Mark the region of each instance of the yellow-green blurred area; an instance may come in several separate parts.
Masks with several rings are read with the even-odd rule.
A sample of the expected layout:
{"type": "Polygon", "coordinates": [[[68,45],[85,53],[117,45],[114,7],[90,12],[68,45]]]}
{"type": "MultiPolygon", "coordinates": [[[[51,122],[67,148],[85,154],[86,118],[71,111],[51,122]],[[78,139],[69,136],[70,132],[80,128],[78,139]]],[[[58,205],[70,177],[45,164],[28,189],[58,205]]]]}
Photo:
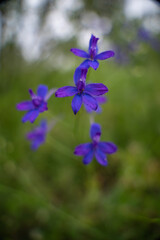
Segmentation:
{"type": "MultiPolygon", "coordinates": [[[[27,8],[23,8],[24,1],[20,3],[13,1],[2,1],[0,10],[1,16],[1,32],[2,40],[0,62],[0,239],[5,240],[73,240],[113,240],[160,240],[160,99],[160,50],[154,48],[151,40],[136,42],[136,50],[130,53],[128,62],[123,63],[121,59],[117,63],[113,58],[101,62],[98,70],[89,69],[86,82],[96,82],[103,83],[110,89],[107,94],[108,102],[102,106],[102,114],[93,114],[95,121],[101,125],[102,131],[101,141],[113,141],[118,147],[118,151],[112,155],[108,155],[108,167],[103,167],[97,163],[95,158],[88,166],[83,165],[82,158],[74,155],[74,150],[77,145],[91,141],[89,135],[91,115],[86,112],[83,106],[75,117],[72,111],[71,106],[72,97],[64,98],[57,98],[53,95],[48,102],[48,111],[39,115],[34,124],[20,122],[24,112],[16,111],[16,104],[29,98],[28,88],[32,88],[35,92],[39,84],[46,84],[49,88],[57,88],[68,85],[73,85],[73,79],[74,69],[84,60],[72,55],[69,49],[73,47],[88,49],[80,44],[83,40],[88,42],[92,32],[100,38],[99,47],[102,51],[111,49],[117,43],[124,47],[131,41],[135,39],[137,28],[144,23],[152,22],[154,33],[151,34],[159,41],[159,36],[157,20],[159,16],[159,7],[155,1],[147,1],[146,5],[152,3],[157,10],[151,15],[147,13],[141,18],[128,19],[123,11],[128,1],[100,1],[96,6],[96,1],[75,1],[83,4],[75,10],[70,8],[70,20],[74,26],[71,39],[52,37],[46,47],[49,51],[40,54],[37,59],[28,59],[29,53],[34,54],[30,44],[25,50],[16,43],[17,31],[7,41],[7,21],[13,13],[25,15],[27,8]],[[32,151],[26,137],[27,132],[32,130],[44,117],[49,122],[55,119],[59,119],[53,129],[48,133],[46,141],[37,151],[32,151]],[[99,25],[94,27],[86,24],[91,12],[98,17],[107,17],[111,24],[111,28],[107,33],[99,32],[99,25]],[[128,24],[127,31],[124,26],[124,22],[128,24]]],[[[41,30],[44,26],[45,20],[50,9],[56,9],[58,1],[44,1],[40,25],[41,30]]],[[[31,38],[23,41],[25,48],[31,38]]],[[[67,0],[65,4],[69,6],[71,1],[67,0]]],[[[12,30],[17,27],[13,23],[12,30]]],[[[21,22],[17,19],[18,27],[21,22]]],[[[128,53],[127,47],[124,54],[128,53]]],[[[39,38],[43,37],[39,33],[39,38]]]]}

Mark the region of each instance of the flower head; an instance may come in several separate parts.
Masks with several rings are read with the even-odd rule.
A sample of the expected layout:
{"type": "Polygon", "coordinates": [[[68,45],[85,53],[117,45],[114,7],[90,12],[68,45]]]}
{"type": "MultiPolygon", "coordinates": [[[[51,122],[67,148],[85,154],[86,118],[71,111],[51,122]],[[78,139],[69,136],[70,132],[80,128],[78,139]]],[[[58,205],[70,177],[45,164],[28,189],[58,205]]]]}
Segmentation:
{"type": "Polygon", "coordinates": [[[108,93],[108,89],[104,84],[100,83],[86,84],[86,75],[88,70],[86,69],[82,69],[78,68],[80,69],[76,69],[74,76],[75,87],[71,86],[66,86],[58,89],[55,94],[56,97],[63,97],[74,96],[73,100],[72,101],[72,109],[75,115],[80,109],[83,102],[85,106],[86,105],[90,107],[89,108],[95,111],[97,110],[98,106],[98,104],[96,98],[93,96],[97,96],[105,94],[107,91],[108,93]]]}
{"type": "Polygon", "coordinates": [[[104,60],[114,56],[114,52],[112,51],[105,51],[99,54],[98,53],[98,48],[97,43],[99,39],[100,38],[97,38],[93,35],[92,34],[90,39],[88,53],[82,50],[76,48],[72,48],[70,51],[72,52],[77,56],[88,59],[84,61],[81,65],[81,67],[86,68],[92,67],[95,71],[98,68],[99,64],[100,63],[96,60],[104,60]]]}
{"type": "Polygon", "coordinates": [[[46,120],[42,120],[40,124],[40,125],[33,129],[34,130],[30,132],[27,134],[27,138],[30,142],[31,140],[31,146],[32,150],[36,150],[40,145],[44,143],[46,139],[46,135],[48,131],[47,123],[46,120]]]}
{"type": "Polygon", "coordinates": [[[39,113],[41,113],[48,110],[47,103],[48,98],[52,95],[54,91],[53,90],[55,89],[53,89],[48,92],[48,87],[44,85],[39,85],[37,89],[37,94],[33,94],[35,93],[31,90],[33,89],[29,89],[29,93],[31,97],[31,100],[29,101],[25,101],[20,103],[16,105],[17,110],[23,111],[27,111],[27,112],[22,119],[22,122],[30,121],[32,123],[34,122],[37,117],[38,117],[39,113]]]}
{"type": "Polygon", "coordinates": [[[92,160],[94,155],[99,164],[105,166],[107,165],[107,161],[106,154],[112,154],[116,152],[117,151],[117,147],[114,143],[110,142],[100,142],[101,130],[101,128],[99,124],[94,123],[94,124],[91,125],[90,134],[91,140],[92,138],[92,143],[87,143],[78,145],[75,149],[74,154],[79,156],[83,156],[83,163],[85,164],[89,164],[92,160]]]}

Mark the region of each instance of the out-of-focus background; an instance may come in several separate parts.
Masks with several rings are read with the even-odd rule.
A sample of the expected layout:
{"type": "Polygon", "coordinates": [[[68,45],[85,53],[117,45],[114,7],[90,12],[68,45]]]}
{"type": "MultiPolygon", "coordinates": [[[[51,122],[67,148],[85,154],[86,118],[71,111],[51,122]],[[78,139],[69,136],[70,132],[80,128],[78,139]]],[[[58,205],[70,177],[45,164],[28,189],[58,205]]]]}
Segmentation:
{"type": "Polygon", "coordinates": [[[144,0],[23,0],[0,0],[0,7],[0,240],[51,240],[55,239],[72,240],[90,239],[95,240],[135,240],[160,240],[160,91],[160,8],[159,1],[144,0]],[[101,62],[97,71],[90,69],[87,78],[87,82],[102,82],[110,89],[107,94],[108,102],[102,106],[102,114],[94,115],[95,121],[102,125],[102,141],[113,141],[118,147],[118,153],[108,156],[108,167],[103,167],[98,164],[95,159],[87,166],[82,165],[81,157],[74,156],[73,152],[76,145],[90,141],[89,133],[90,125],[90,116],[83,107],[76,116],[72,113],[71,104],[71,98],[56,99],[53,95],[48,102],[49,111],[40,115],[34,124],[22,124],[21,119],[24,113],[17,111],[15,107],[18,102],[29,99],[28,89],[32,88],[34,92],[39,84],[46,84],[50,88],[57,88],[67,85],[73,85],[73,79],[74,69],[84,60],[74,56],[69,49],[75,47],[87,50],[91,33],[99,37],[99,51],[115,50],[115,57],[101,62]],[[30,144],[26,139],[27,132],[37,126],[42,118],[46,118],[49,122],[58,117],[60,119],[47,136],[46,143],[35,152],[30,149],[30,144]]]}

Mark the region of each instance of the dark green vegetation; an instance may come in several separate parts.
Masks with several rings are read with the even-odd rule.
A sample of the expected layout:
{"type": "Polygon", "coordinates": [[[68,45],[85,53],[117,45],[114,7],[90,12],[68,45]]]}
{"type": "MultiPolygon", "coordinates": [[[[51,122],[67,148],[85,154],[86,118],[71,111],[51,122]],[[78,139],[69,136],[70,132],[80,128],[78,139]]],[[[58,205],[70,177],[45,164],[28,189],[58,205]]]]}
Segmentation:
{"type": "MultiPolygon", "coordinates": [[[[90,141],[89,134],[89,116],[83,108],[75,117],[71,109],[71,98],[56,99],[53,95],[49,101],[49,111],[41,114],[34,124],[37,125],[41,119],[45,117],[49,120],[56,116],[62,116],[60,120],[48,135],[46,143],[35,152],[31,151],[28,142],[25,138],[25,134],[34,126],[30,123],[22,124],[21,119],[23,113],[16,111],[15,104],[29,98],[28,88],[35,90],[40,83],[46,84],[51,88],[72,84],[74,68],[68,72],[50,70],[40,63],[28,65],[22,62],[16,54],[12,54],[11,48],[2,52],[2,56],[0,76],[0,206],[0,240],[28,240],[77,239],[128,240],[135,239],[156,240],[160,239],[160,158],[159,154],[160,142],[159,134],[160,130],[159,118],[160,93],[159,95],[160,83],[159,55],[145,46],[135,55],[134,64],[121,67],[114,64],[113,60],[102,62],[97,71],[89,70],[88,81],[101,82],[106,84],[109,89],[108,102],[102,106],[104,112],[96,117],[96,121],[102,125],[102,140],[115,142],[118,146],[118,153],[108,156],[109,165],[105,168],[99,165],[95,159],[89,166],[84,166],[81,161],[81,157],[74,156],[73,152],[76,145],[90,141]]],[[[75,67],[80,63],[80,59],[76,58],[75,67]]]]}

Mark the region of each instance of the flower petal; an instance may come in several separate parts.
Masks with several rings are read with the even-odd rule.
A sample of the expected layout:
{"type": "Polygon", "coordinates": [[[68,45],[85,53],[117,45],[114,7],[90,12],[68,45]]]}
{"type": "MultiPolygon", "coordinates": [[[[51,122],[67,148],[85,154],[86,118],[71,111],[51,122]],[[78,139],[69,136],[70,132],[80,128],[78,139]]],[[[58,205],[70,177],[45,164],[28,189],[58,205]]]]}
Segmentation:
{"type": "Polygon", "coordinates": [[[82,156],[87,154],[91,149],[92,144],[90,143],[84,143],[86,144],[81,144],[76,147],[74,153],[75,155],[82,156]]]}
{"type": "Polygon", "coordinates": [[[104,166],[108,165],[107,164],[107,159],[106,155],[97,148],[95,152],[95,156],[99,164],[100,164],[104,166]]]}
{"type": "Polygon", "coordinates": [[[86,92],[89,94],[97,96],[105,94],[107,91],[108,93],[108,89],[104,84],[100,83],[92,83],[94,84],[90,84],[86,85],[85,89],[85,93],[86,92]]]}
{"type": "Polygon", "coordinates": [[[90,94],[84,93],[83,96],[83,101],[84,105],[86,105],[90,108],[95,111],[97,110],[98,106],[96,99],[92,96],[90,94]]]}
{"type": "Polygon", "coordinates": [[[98,104],[102,104],[106,103],[107,99],[106,96],[97,96],[96,99],[98,103],[98,104]]]}
{"type": "Polygon", "coordinates": [[[99,64],[100,63],[96,60],[91,61],[93,60],[88,60],[88,62],[89,66],[93,68],[95,70],[98,68],[99,64]]]}
{"type": "Polygon", "coordinates": [[[43,102],[39,108],[39,112],[43,112],[48,110],[47,103],[48,102],[43,102]]]}
{"type": "Polygon", "coordinates": [[[76,68],[74,75],[74,81],[76,86],[79,80],[83,81],[84,84],[86,80],[86,77],[88,70],[87,68],[83,68],[80,67],[76,68]]]}
{"type": "Polygon", "coordinates": [[[94,50],[95,50],[96,55],[98,51],[97,41],[98,43],[99,38],[96,38],[92,33],[89,43],[89,50],[88,48],[89,53],[94,50]]]}
{"type": "Polygon", "coordinates": [[[32,101],[25,101],[23,102],[22,102],[16,105],[17,110],[24,111],[26,111],[34,109],[34,107],[32,101]]]}
{"type": "Polygon", "coordinates": [[[75,87],[70,86],[66,86],[61,88],[60,88],[56,91],[55,96],[58,97],[66,97],[75,95],[77,92],[77,88],[75,87]]]}
{"type": "Polygon", "coordinates": [[[90,132],[90,136],[93,141],[98,135],[100,138],[101,134],[101,128],[99,124],[95,123],[91,125],[90,132]]]}
{"type": "Polygon", "coordinates": [[[91,150],[84,156],[83,160],[83,164],[87,165],[88,164],[92,161],[94,154],[93,150],[91,150]]]}
{"type": "Polygon", "coordinates": [[[30,121],[32,124],[38,116],[39,114],[39,110],[32,110],[28,112],[27,112],[22,119],[22,122],[25,123],[26,121],[30,121]]]}
{"type": "Polygon", "coordinates": [[[104,52],[103,52],[95,56],[95,59],[102,60],[103,60],[113,57],[115,55],[114,51],[106,51],[104,52]]]}
{"type": "Polygon", "coordinates": [[[114,143],[110,142],[100,142],[98,145],[99,149],[103,152],[108,154],[112,154],[116,152],[117,151],[117,147],[114,143]]]}
{"type": "Polygon", "coordinates": [[[80,109],[82,104],[82,95],[80,94],[76,94],[73,99],[72,102],[72,109],[75,115],[80,109]]]}
{"type": "Polygon", "coordinates": [[[40,97],[44,98],[46,95],[48,91],[48,87],[45,85],[39,85],[37,91],[37,95],[40,97]]]}
{"type": "Polygon", "coordinates": [[[89,54],[86,52],[80,49],[74,48],[72,48],[69,50],[77,56],[84,58],[89,58],[89,54]]]}
{"type": "Polygon", "coordinates": [[[90,60],[88,59],[84,60],[79,66],[79,68],[83,69],[87,69],[91,66],[89,64],[90,60]]]}
{"type": "Polygon", "coordinates": [[[34,141],[33,140],[31,146],[32,150],[37,150],[41,144],[43,144],[45,142],[45,138],[42,140],[44,141],[37,139],[34,141]]]}

